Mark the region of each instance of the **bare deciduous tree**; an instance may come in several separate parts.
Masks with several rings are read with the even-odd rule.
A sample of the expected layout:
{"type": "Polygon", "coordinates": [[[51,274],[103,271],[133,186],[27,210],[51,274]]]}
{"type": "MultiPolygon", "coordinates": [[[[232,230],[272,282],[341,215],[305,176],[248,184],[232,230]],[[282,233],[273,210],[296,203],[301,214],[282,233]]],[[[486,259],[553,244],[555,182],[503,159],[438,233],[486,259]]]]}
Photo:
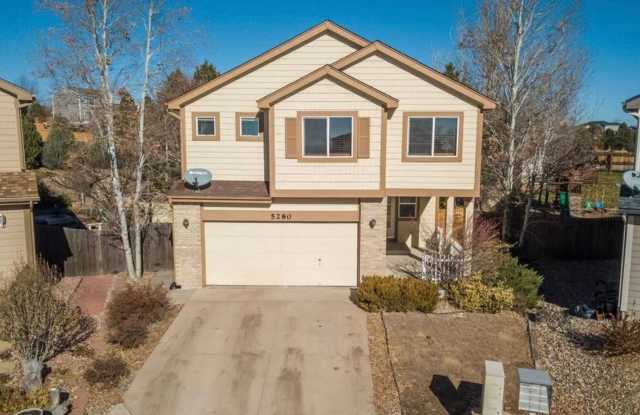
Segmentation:
{"type": "MultiPolygon", "coordinates": [[[[155,78],[171,63],[169,55],[179,49],[172,32],[175,22],[185,15],[186,9],[169,10],[163,0],[139,0],[135,1],[117,0],[43,0],[43,5],[60,16],[63,25],[50,33],[56,41],[43,48],[48,75],[62,85],[79,86],[96,91],[97,101],[90,111],[97,144],[104,146],[109,166],[109,189],[105,188],[103,179],[95,177],[91,184],[97,199],[112,203],[115,220],[113,224],[119,234],[124,253],[129,277],[138,278],[142,276],[142,233],[149,220],[153,193],[149,187],[153,174],[147,169],[155,146],[146,139],[147,104],[155,78]],[[137,124],[124,135],[117,132],[114,96],[123,88],[140,91],[136,110],[137,124]],[[134,142],[126,138],[130,134],[135,137],[134,142]],[[122,157],[126,154],[134,157],[122,157]]],[[[87,176],[96,176],[92,171],[87,176]]]]}
{"type": "Polygon", "coordinates": [[[483,0],[480,5],[478,18],[465,24],[461,33],[460,48],[466,71],[465,78],[481,91],[497,100],[499,108],[487,114],[485,120],[486,136],[483,152],[484,179],[492,200],[502,204],[502,234],[504,239],[511,239],[509,232],[511,210],[535,179],[547,178],[564,163],[574,163],[575,157],[562,158],[574,144],[572,129],[576,109],[577,95],[584,75],[585,59],[576,37],[576,19],[577,3],[568,4],[557,0],[483,0]]]}
{"type": "Polygon", "coordinates": [[[55,283],[60,277],[55,270],[40,262],[35,266],[25,266],[16,270],[12,281],[0,289],[0,336],[10,341],[21,360],[23,372],[22,388],[26,391],[31,391],[42,387],[42,374],[45,362],[61,352],[80,343],[88,338],[95,329],[95,321],[82,313],[59,293],[55,283]]]}

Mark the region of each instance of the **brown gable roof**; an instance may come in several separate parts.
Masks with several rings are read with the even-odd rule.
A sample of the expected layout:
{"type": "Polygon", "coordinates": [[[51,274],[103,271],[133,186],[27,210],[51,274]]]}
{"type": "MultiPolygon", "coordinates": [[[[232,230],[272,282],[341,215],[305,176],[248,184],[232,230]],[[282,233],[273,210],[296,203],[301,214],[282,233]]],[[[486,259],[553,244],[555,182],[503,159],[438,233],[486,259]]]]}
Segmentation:
{"type": "Polygon", "coordinates": [[[0,90],[1,90],[14,96],[20,101],[25,102],[32,102],[36,99],[30,92],[10,82],[0,78],[0,90]]]}
{"type": "Polygon", "coordinates": [[[495,101],[464,84],[454,80],[434,69],[402,53],[379,41],[375,41],[367,46],[352,53],[332,64],[332,66],[339,70],[343,70],[355,64],[376,53],[381,55],[428,79],[444,89],[456,95],[464,97],[480,106],[484,109],[494,109],[496,105],[495,101]]]}
{"type": "Polygon", "coordinates": [[[4,172],[0,173],[0,203],[24,202],[39,201],[37,182],[35,173],[30,171],[25,171],[23,172],[4,172]]]}
{"type": "Polygon", "coordinates": [[[329,78],[348,88],[359,92],[364,95],[388,108],[397,108],[398,104],[397,99],[367,84],[336,69],[329,65],[326,65],[318,69],[279,89],[257,100],[259,108],[266,109],[281,100],[325,78],[329,78]]]}
{"type": "Polygon", "coordinates": [[[171,100],[167,104],[168,108],[175,110],[217,89],[255,69],[272,61],[322,35],[329,33],[357,47],[363,47],[369,44],[369,41],[345,29],[330,21],[325,21],[281,44],[258,56],[238,66],[210,81],[182,95],[171,100]]]}
{"type": "Polygon", "coordinates": [[[269,191],[266,183],[262,181],[237,181],[215,180],[206,188],[196,191],[188,189],[183,181],[177,181],[172,187],[169,192],[169,197],[172,201],[210,199],[221,200],[236,200],[259,201],[270,201],[269,191]]]}

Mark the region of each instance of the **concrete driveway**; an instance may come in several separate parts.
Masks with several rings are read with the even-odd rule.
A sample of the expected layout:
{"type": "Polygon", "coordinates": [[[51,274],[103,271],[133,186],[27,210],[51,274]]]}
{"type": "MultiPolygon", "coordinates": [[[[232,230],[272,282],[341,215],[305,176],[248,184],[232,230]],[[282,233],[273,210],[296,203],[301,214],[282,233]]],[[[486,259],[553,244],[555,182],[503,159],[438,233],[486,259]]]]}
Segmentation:
{"type": "Polygon", "coordinates": [[[124,397],[124,403],[132,415],[195,414],[271,414],[286,415],[373,414],[372,385],[369,361],[366,315],[349,301],[349,289],[335,288],[216,287],[199,290],[194,293],[136,377],[124,397]]]}

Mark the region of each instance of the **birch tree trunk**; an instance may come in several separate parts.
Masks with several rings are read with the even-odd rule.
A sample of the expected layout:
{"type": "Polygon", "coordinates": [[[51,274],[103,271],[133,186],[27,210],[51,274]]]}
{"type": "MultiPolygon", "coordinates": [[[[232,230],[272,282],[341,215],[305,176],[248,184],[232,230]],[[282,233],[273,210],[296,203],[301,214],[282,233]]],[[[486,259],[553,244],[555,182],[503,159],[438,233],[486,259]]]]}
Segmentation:
{"type": "Polygon", "coordinates": [[[138,128],[138,143],[137,147],[138,155],[138,160],[135,173],[136,181],[133,203],[134,236],[135,256],[135,274],[137,278],[141,278],[143,273],[142,262],[142,230],[144,218],[142,217],[144,209],[141,209],[141,195],[142,197],[146,158],[145,149],[145,126],[146,102],[148,94],[150,63],[153,52],[151,46],[153,31],[154,1],[150,0],[148,5],[147,18],[145,25],[145,31],[146,35],[144,55],[143,82],[140,99],[139,119],[138,128]]]}
{"type": "Polygon", "coordinates": [[[124,200],[114,134],[113,94],[110,83],[110,64],[108,30],[110,10],[109,0],[102,0],[102,19],[99,23],[95,10],[89,13],[91,19],[96,61],[98,65],[100,84],[100,92],[104,116],[104,133],[107,144],[107,151],[109,158],[112,188],[114,195],[120,229],[120,236],[122,241],[128,275],[132,278],[135,277],[135,269],[134,265],[124,200]]]}

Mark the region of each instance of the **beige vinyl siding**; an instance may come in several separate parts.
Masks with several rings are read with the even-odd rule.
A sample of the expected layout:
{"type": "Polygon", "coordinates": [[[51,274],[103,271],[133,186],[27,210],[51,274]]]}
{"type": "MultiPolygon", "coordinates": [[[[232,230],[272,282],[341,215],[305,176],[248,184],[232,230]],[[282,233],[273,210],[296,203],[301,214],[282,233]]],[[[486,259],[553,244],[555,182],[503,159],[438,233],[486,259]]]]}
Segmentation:
{"type": "Polygon", "coordinates": [[[353,47],[329,35],[323,35],[301,47],[257,69],[186,106],[186,168],[202,167],[213,171],[214,180],[265,180],[265,155],[263,142],[237,142],[235,135],[235,113],[258,111],[256,100],[320,67],[333,62],[354,51],[353,47]],[[191,112],[220,112],[220,142],[193,142],[190,138],[192,134],[191,112]]]}
{"type": "Polygon", "coordinates": [[[629,278],[626,287],[626,302],[626,308],[622,307],[624,311],[640,313],[640,217],[633,215],[628,216],[627,232],[632,232],[628,240],[632,243],[625,248],[631,250],[629,258],[629,278]]]}
{"type": "MultiPolygon", "coordinates": [[[[274,105],[276,182],[276,190],[350,190],[376,190],[380,189],[381,107],[358,94],[345,88],[328,79],[324,79],[274,105]],[[301,162],[296,159],[285,159],[285,137],[284,132],[285,118],[296,117],[298,111],[356,111],[359,117],[370,117],[370,158],[349,162],[301,162]]],[[[358,138],[354,136],[353,141],[354,150],[358,138]]]]}
{"type": "Polygon", "coordinates": [[[412,188],[473,190],[475,182],[475,152],[478,109],[472,105],[384,59],[377,55],[373,55],[346,69],[346,73],[398,99],[399,105],[388,122],[386,184],[387,188],[412,188]],[[404,111],[409,112],[464,112],[462,162],[401,163],[403,115],[404,111]]]}
{"type": "Polygon", "coordinates": [[[26,221],[31,219],[28,208],[22,209],[13,207],[9,208],[0,207],[0,214],[6,215],[6,227],[0,229],[0,281],[8,277],[16,265],[30,261],[30,245],[31,237],[26,233],[32,231],[26,227],[26,221]]]}
{"type": "Polygon", "coordinates": [[[0,90],[0,172],[17,171],[21,170],[22,166],[22,158],[20,132],[20,128],[18,124],[19,117],[16,99],[12,96],[0,90]]]}

